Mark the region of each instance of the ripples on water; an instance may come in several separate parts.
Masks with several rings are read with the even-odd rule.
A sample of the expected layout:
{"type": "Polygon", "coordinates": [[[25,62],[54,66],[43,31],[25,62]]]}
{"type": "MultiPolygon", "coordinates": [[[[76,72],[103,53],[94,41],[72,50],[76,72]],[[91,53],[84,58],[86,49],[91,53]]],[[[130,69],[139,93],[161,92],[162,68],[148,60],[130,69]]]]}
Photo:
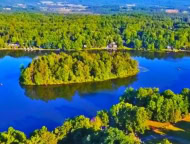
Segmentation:
{"type": "Polygon", "coordinates": [[[140,72],[148,72],[149,70],[150,69],[144,68],[146,67],[139,66],[140,72]]]}

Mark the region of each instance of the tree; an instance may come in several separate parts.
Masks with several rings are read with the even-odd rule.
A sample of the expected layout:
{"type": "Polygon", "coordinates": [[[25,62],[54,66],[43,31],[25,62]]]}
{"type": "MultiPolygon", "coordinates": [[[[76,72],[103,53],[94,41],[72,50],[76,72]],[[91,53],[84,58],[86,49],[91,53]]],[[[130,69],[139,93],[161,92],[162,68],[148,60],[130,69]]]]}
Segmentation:
{"type": "Polygon", "coordinates": [[[22,132],[18,131],[11,127],[10,127],[7,132],[0,133],[0,143],[5,144],[25,144],[27,139],[26,140],[26,135],[22,132]]]}
{"type": "Polygon", "coordinates": [[[134,43],[134,48],[136,49],[140,49],[142,46],[142,42],[138,39],[136,39],[134,43]]]}
{"type": "Polygon", "coordinates": [[[97,116],[101,119],[102,123],[102,126],[108,127],[109,125],[109,116],[107,111],[99,111],[97,114],[97,116]]]}
{"type": "Polygon", "coordinates": [[[72,134],[75,131],[79,129],[88,129],[93,128],[93,126],[89,118],[87,118],[83,116],[79,116],[73,119],[68,119],[67,122],[66,120],[62,126],[58,127],[54,130],[54,132],[56,136],[59,140],[63,140],[68,134],[72,134]]]}
{"type": "Polygon", "coordinates": [[[160,142],[156,144],[172,144],[168,139],[164,139],[160,142]]]}
{"type": "Polygon", "coordinates": [[[30,144],[37,144],[35,143],[44,144],[57,144],[57,139],[55,135],[51,132],[48,131],[46,127],[41,127],[43,128],[39,130],[35,130],[32,134],[30,138],[27,143],[30,144]]]}
{"type": "Polygon", "coordinates": [[[128,135],[126,135],[123,131],[119,130],[116,128],[108,128],[108,129],[101,131],[99,131],[95,133],[93,133],[86,135],[87,136],[83,138],[83,143],[88,144],[95,144],[99,143],[106,144],[117,144],[115,143],[122,144],[140,144],[140,140],[138,138],[137,139],[133,133],[132,133],[128,135]]]}
{"type": "Polygon", "coordinates": [[[148,117],[147,113],[143,107],[137,107],[132,105],[128,103],[121,102],[118,104],[113,106],[110,111],[112,119],[113,119],[114,123],[113,125],[116,127],[129,133],[130,132],[135,132],[144,133],[144,131],[148,128],[146,124],[147,119],[148,121],[148,117]],[[131,117],[132,116],[134,117],[131,117]]]}
{"type": "Polygon", "coordinates": [[[0,36],[0,48],[4,48],[5,46],[4,38],[3,40],[0,36]]]}

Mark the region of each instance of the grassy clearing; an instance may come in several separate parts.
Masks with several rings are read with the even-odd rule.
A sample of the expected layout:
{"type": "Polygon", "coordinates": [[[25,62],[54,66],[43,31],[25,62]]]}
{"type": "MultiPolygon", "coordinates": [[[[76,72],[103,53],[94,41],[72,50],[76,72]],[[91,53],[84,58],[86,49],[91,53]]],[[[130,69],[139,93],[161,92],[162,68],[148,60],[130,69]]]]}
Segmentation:
{"type": "Polygon", "coordinates": [[[181,121],[175,124],[167,123],[163,123],[152,121],[148,121],[148,124],[150,128],[150,131],[145,134],[146,143],[148,144],[152,144],[157,142],[162,139],[167,138],[174,144],[186,144],[190,143],[190,116],[188,116],[181,121]]]}
{"type": "Polygon", "coordinates": [[[184,130],[178,127],[176,127],[176,126],[169,123],[163,123],[152,121],[148,121],[148,124],[151,130],[158,134],[163,135],[167,134],[167,131],[184,131],[184,130]]]}

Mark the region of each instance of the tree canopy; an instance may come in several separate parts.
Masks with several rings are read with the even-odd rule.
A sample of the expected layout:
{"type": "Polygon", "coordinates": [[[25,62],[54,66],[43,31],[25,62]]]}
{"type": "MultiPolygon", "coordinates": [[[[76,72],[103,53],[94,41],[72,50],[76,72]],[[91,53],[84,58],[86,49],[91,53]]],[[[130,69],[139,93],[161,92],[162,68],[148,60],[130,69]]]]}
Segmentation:
{"type": "Polygon", "coordinates": [[[167,90],[161,93],[160,93],[158,88],[141,88],[137,90],[136,90],[132,88],[128,88],[125,92],[125,94],[119,99],[122,101],[126,102],[139,106],[146,108],[147,113],[148,112],[150,119],[162,122],[172,122],[174,123],[180,120],[181,120],[181,118],[189,113],[189,89],[184,89],[180,94],[176,94],[172,91],[171,90],[167,90]]]}
{"type": "Polygon", "coordinates": [[[182,49],[180,48],[189,49],[190,47],[190,26],[188,22],[187,18],[180,17],[154,16],[150,16],[142,14],[118,15],[68,15],[50,14],[28,13],[0,13],[0,48],[15,47],[22,48],[27,48],[34,47],[48,49],[80,50],[84,49],[95,48],[101,49],[105,48],[109,45],[114,42],[118,47],[123,47],[123,46],[136,49],[156,50],[160,50],[168,48],[171,49],[171,48],[182,49]]]}

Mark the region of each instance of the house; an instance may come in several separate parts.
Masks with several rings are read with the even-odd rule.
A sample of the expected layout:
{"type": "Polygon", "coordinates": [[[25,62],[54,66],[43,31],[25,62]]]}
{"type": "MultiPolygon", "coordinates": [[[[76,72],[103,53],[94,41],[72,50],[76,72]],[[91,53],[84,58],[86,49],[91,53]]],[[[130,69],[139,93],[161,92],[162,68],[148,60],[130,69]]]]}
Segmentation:
{"type": "Polygon", "coordinates": [[[21,47],[20,46],[19,44],[10,43],[9,42],[8,47],[15,48],[21,47]]]}
{"type": "Polygon", "coordinates": [[[175,14],[179,13],[179,10],[175,9],[167,9],[165,12],[169,14],[175,14]]]}
{"type": "Polygon", "coordinates": [[[116,43],[114,42],[110,43],[108,46],[107,44],[107,49],[117,49],[118,47],[116,43]]]}
{"type": "Polygon", "coordinates": [[[3,8],[3,10],[7,11],[11,11],[12,9],[8,7],[4,7],[6,8],[3,8]]]}
{"type": "Polygon", "coordinates": [[[167,46],[167,50],[173,50],[173,47],[169,45],[167,46]]]}
{"type": "Polygon", "coordinates": [[[87,45],[83,45],[83,48],[87,48],[87,45]]]}

